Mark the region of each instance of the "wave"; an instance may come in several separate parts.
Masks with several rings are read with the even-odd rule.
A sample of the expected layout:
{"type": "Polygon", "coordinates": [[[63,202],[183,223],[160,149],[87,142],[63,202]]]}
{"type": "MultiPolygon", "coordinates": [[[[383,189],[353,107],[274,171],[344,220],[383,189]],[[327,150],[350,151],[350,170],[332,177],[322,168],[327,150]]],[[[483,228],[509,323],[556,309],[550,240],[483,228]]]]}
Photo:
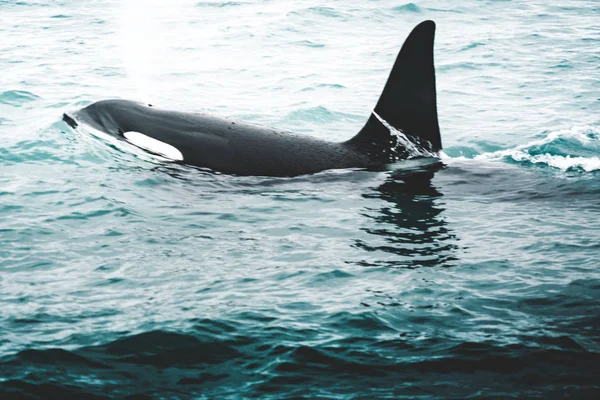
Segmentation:
{"type": "Polygon", "coordinates": [[[458,342],[439,338],[419,339],[408,336],[377,338],[374,333],[385,328],[375,323],[377,319],[372,313],[369,319],[346,315],[336,324],[345,329],[349,324],[360,330],[370,327],[368,335],[352,335],[312,344],[298,342],[296,336],[301,333],[278,327],[265,328],[261,337],[245,334],[231,325],[222,326],[214,321],[201,321],[201,325],[208,324],[208,330],[184,333],[161,331],[152,331],[124,337],[103,345],[87,347],[71,351],[61,349],[25,350],[0,360],[0,370],[6,378],[0,384],[0,397],[5,398],[197,398],[201,394],[222,398],[254,397],[280,398],[281,394],[309,397],[320,395],[337,397],[354,392],[368,393],[367,397],[394,397],[395,389],[389,387],[389,382],[403,382],[402,390],[408,393],[429,392],[438,396],[466,397],[482,391],[477,379],[492,379],[500,383],[483,391],[503,398],[535,392],[539,394],[565,389],[567,384],[572,395],[597,390],[600,354],[584,349],[573,337],[527,337],[528,344],[500,344],[492,342],[458,342]]]}
{"type": "Polygon", "coordinates": [[[417,4],[413,3],[408,3],[403,5],[394,7],[393,10],[397,12],[404,13],[420,13],[423,11],[422,10],[417,4]]]}
{"type": "MultiPolygon", "coordinates": [[[[478,333],[485,319],[469,306],[470,313],[454,311],[456,307],[436,298],[434,293],[415,286],[399,298],[375,289],[363,301],[360,312],[347,310],[325,313],[308,302],[296,302],[284,309],[284,318],[276,318],[272,312],[243,310],[218,318],[197,317],[178,322],[178,328],[157,327],[138,332],[96,332],[92,337],[73,336],[69,339],[81,344],[61,342],[39,348],[28,347],[9,355],[0,356],[0,398],[39,399],[124,398],[280,398],[305,397],[350,398],[353,392],[364,398],[398,398],[399,388],[405,396],[424,398],[415,394],[427,392],[433,397],[465,398],[470,397],[522,398],[534,393],[543,398],[559,390],[564,397],[580,398],[599,390],[600,354],[598,343],[600,280],[586,278],[572,281],[566,285],[533,285],[505,311],[517,312],[516,323],[526,316],[543,321],[543,329],[527,329],[529,325],[483,336],[478,333]],[[291,319],[303,312],[309,320],[291,319]],[[390,386],[388,382],[402,382],[402,387],[390,386]],[[455,330],[470,327],[472,334],[455,330]],[[481,387],[487,381],[495,384],[481,387]]],[[[322,284],[349,277],[348,273],[336,271],[318,276],[322,284]]]]}
{"type": "Polygon", "coordinates": [[[0,104],[5,104],[15,106],[19,106],[23,104],[35,101],[41,98],[37,95],[28,91],[20,90],[11,90],[0,93],[0,104]]]}
{"type": "MultiPolygon", "coordinates": [[[[480,154],[472,157],[476,160],[503,161],[512,162],[525,165],[543,165],[565,171],[579,171],[590,172],[600,170],[600,128],[589,126],[577,126],[567,129],[547,132],[544,137],[513,148],[480,154]]],[[[466,157],[451,157],[445,156],[451,159],[458,159],[466,157]]]]}

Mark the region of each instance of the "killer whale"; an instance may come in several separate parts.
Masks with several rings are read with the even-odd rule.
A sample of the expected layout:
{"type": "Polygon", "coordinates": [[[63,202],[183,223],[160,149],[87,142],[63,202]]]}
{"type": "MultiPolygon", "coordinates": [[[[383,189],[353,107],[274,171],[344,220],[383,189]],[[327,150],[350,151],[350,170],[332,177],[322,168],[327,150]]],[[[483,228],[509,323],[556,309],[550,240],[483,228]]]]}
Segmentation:
{"type": "Polygon", "coordinates": [[[207,114],[164,110],[147,104],[128,100],[104,100],[93,103],[69,115],[64,113],[63,119],[73,128],[83,124],[121,139],[145,150],[177,162],[206,168],[226,174],[268,176],[295,176],[333,169],[379,167],[411,156],[409,149],[392,130],[400,131],[413,143],[433,154],[442,149],[437,113],[435,71],[433,54],[435,27],[434,21],[424,21],[415,27],[404,42],[374,110],[361,130],[352,138],[343,142],[329,142],[306,136],[207,114]]]}

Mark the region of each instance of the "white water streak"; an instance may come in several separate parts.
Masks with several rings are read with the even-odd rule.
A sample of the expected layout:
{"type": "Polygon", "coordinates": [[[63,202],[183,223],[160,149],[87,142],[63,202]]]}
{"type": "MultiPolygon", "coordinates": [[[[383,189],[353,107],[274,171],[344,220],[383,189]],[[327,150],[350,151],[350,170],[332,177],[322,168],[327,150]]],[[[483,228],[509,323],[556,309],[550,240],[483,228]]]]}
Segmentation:
{"type": "Polygon", "coordinates": [[[545,137],[541,139],[535,140],[511,149],[501,150],[476,156],[475,159],[484,160],[501,160],[506,158],[510,158],[518,162],[527,162],[535,164],[545,164],[562,170],[581,169],[587,172],[600,170],[600,157],[585,157],[573,155],[553,155],[549,153],[539,154],[530,154],[530,149],[549,144],[559,139],[576,140],[583,146],[597,145],[600,138],[600,131],[594,127],[588,126],[582,126],[568,129],[551,132],[545,137]]]}
{"type": "Polygon", "coordinates": [[[403,146],[409,154],[409,158],[424,157],[439,157],[439,155],[431,152],[425,149],[417,144],[413,142],[400,130],[395,128],[384,119],[380,116],[373,110],[373,115],[389,130],[391,134],[397,138],[397,143],[403,146]]]}

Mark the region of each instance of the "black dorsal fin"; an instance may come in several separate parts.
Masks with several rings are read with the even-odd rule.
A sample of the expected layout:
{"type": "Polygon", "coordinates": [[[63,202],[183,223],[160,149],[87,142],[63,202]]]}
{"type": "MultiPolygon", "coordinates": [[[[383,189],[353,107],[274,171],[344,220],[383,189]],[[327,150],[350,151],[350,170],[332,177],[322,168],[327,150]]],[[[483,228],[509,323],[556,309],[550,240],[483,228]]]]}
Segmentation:
{"type": "MultiPolygon", "coordinates": [[[[401,131],[414,142],[427,149],[434,152],[439,151],[442,147],[437,114],[435,72],[433,50],[435,31],[435,23],[431,21],[424,21],[415,27],[406,40],[398,56],[374,111],[383,120],[396,129],[401,131]]],[[[381,156],[388,157],[390,143],[395,143],[390,132],[373,113],[365,125],[357,135],[347,143],[369,147],[373,145],[377,148],[372,151],[382,151],[381,156]]]]}

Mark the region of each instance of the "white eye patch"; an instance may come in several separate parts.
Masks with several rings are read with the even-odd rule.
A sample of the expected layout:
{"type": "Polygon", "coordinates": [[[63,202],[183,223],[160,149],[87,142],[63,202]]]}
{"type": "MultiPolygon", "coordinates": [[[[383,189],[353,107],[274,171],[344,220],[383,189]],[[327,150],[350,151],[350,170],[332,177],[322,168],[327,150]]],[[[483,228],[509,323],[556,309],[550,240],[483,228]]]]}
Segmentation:
{"type": "Polygon", "coordinates": [[[158,140],[139,132],[129,131],[122,134],[131,144],[132,144],[150,152],[174,161],[183,161],[183,155],[178,149],[171,145],[158,140]]]}

